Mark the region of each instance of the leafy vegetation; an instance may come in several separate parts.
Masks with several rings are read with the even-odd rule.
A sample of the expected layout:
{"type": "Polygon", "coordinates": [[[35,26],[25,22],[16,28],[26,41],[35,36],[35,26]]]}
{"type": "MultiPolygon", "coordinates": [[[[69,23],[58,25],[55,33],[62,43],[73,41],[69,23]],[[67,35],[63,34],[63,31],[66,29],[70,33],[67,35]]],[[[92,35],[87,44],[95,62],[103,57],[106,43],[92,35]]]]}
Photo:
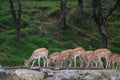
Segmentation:
{"type": "MultiPolygon", "coordinates": [[[[21,36],[21,40],[18,42],[15,37],[14,33],[14,29],[11,15],[10,12],[9,5],[8,1],[0,2],[0,7],[1,11],[0,16],[0,65],[7,66],[23,65],[25,59],[28,59],[31,55],[34,49],[41,48],[39,47],[44,47],[48,49],[50,54],[53,52],[57,51],[61,51],[67,49],[74,48],[79,46],[83,47],[87,50],[93,50],[97,49],[101,47],[101,40],[98,29],[97,29],[96,25],[91,17],[92,16],[91,11],[91,9],[87,3],[86,2],[84,6],[85,13],[83,18],[81,20],[81,17],[77,17],[75,13],[77,5],[77,1],[71,0],[73,1],[70,0],[67,5],[67,13],[68,11],[67,18],[67,30],[63,30],[59,29],[59,13],[60,15],[59,8],[59,1],[51,1],[47,0],[45,1],[38,0],[34,1],[23,1],[22,4],[22,17],[21,36]]],[[[116,10],[109,19],[107,23],[107,28],[108,46],[111,51],[120,53],[120,28],[119,30],[120,24],[120,14],[119,10],[116,10]]]]}

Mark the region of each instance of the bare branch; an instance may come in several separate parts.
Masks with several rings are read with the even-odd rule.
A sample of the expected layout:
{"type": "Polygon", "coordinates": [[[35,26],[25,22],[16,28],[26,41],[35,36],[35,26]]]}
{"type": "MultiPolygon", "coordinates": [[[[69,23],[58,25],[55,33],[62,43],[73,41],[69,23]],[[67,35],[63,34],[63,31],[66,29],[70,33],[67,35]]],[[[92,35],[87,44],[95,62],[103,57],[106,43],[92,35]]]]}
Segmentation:
{"type": "Polygon", "coordinates": [[[120,0],[117,0],[115,4],[110,8],[108,12],[104,17],[104,23],[106,21],[108,17],[112,14],[114,10],[116,10],[119,5],[120,7],[120,0]]]}
{"type": "Polygon", "coordinates": [[[98,14],[99,15],[98,11],[97,13],[98,9],[99,5],[98,7],[99,3],[99,1],[97,0],[92,0],[93,12],[93,16],[94,20],[98,26],[99,25],[101,24],[100,21],[98,14]]]}

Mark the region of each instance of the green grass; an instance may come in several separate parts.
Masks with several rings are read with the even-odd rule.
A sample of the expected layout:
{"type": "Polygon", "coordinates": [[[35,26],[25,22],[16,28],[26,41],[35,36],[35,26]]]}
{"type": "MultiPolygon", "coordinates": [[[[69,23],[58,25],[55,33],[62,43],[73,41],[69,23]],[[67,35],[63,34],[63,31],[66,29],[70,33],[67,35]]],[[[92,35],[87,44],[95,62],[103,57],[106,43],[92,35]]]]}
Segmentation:
{"type": "MultiPolygon", "coordinates": [[[[9,5],[7,1],[3,2],[0,2],[0,7],[1,11],[0,16],[0,65],[6,66],[10,66],[23,65],[25,59],[28,59],[31,55],[33,51],[34,50],[38,48],[44,47],[48,49],[49,51],[49,55],[54,52],[58,51],[62,51],[62,50],[74,48],[79,46],[83,47],[87,50],[93,50],[97,49],[101,47],[101,38],[98,30],[91,16],[92,14],[90,5],[85,1],[84,9],[85,13],[83,17],[79,17],[79,15],[76,15],[76,13],[77,1],[75,0],[68,1],[67,8],[68,8],[67,21],[67,30],[63,30],[59,29],[59,16],[58,18],[59,10],[59,6],[60,2],[58,1],[51,1],[47,0],[49,1],[23,1],[22,4],[22,23],[21,30],[20,35],[21,33],[21,38],[19,42],[16,39],[14,33],[14,28],[11,13],[10,15],[10,10],[9,5]]],[[[120,16],[119,11],[115,11],[112,16],[110,16],[106,25],[107,30],[108,44],[109,49],[114,53],[115,52],[120,53],[120,39],[119,35],[120,35],[119,25],[120,21],[117,18],[120,16]]]]}

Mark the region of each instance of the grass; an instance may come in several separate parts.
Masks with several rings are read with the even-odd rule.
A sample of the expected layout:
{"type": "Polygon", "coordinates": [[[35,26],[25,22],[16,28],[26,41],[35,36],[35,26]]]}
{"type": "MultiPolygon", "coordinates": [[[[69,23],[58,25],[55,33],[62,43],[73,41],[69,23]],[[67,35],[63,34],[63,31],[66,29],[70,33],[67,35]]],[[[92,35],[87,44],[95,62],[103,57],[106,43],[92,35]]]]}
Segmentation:
{"type": "MultiPolygon", "coordinates": [[[[84,16],[78,18],[76,14],[77,1],[73,0],[69,1],[68,0],[67,9],[68,7],[67,22],[67,30],[63,30],[59,29],[59,6],[60,2],[58,1],[23,1],[22,4],[22,17],[21,36],[21,40],[18,42],[15,38],[14,32],[14,28],[8,2],[7,1],[3,2],[0,2],[0,7],[1,11],[0,16],[0,65],[6,66],[10,66],[23,65],[24,60],[29,58],[34,50],[38,48],[43,47],[47,48],[49,51],[49,55],[54,52],[58,51],[62,51],[62,50],[74,48],[79,46],[83,47],[87,50],[93,50],[97,49],[101,47],[101,39],[97,28],[92,18],[91,17],[91,7],[88,7],[89,5],[86,1],[84,7],[85,12],[84,16]]],[[[119,35],[120,31],[118,28],[119,28],[119,19],[114,18],[114,16],[120,16],[119,11],[116,11],[109,19],[106,25],[107,31],[108,43],[109,49],[113,52],[115,52],[120,53],[120,39],[119,35]]]]}

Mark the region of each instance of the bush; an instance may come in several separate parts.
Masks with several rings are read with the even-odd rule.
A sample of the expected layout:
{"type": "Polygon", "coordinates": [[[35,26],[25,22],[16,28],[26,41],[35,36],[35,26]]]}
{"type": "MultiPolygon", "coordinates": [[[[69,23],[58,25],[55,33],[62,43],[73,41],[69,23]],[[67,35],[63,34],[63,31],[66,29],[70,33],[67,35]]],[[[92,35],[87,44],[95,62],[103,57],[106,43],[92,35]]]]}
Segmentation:
{"type": "Polygon", "coordinates": [[[120,55],[120,48],[118,47],[111,47],[113,46],[109,47],[109,48],[112,52],[113,53],[119,53],[120,55]]]}
{"type": "Polygon", "coordinates": [[[9,29],[13,28],[13,24],[12,16],[11,15],[7,15],[7,16],[2,17],[4,16],[0,16],[0,26],[4,29],[9,29]],[[12,27],[10,27],[11,25],[12,27]]]}
{"type": "Polygon", "coordinates": [[[45,39],[48,41],[50,49],[51,48],[61,48],[61,46],[60,42],[57,41],[57,40],[49,38],[45,39]]]}
{"type": "Polygon", "coordinates": [[[113,46],[120,47],[120,36],[117,36],[113,38],[110,42],[111,42],[113,46]]]}
{"type": "Polygon", "coordinates": [[[30,20],[29,16],[25,15],[22,15],[21,20],[22,25],[21,28],[24,28],[28,26],[30,22],[30,20]]]}
{"type": "Polygon", "coordinates": [[[48,48],[48,41],[42,38],[40,38],[37,36],[33,36],[28,38],[27,37],[26,42],[31,43],[39,47],[39,48],[42,47],[48,48]]]}
{"type": "Polygon", "coordinates": [[[54,52],[59,52],[65,49],[57,48],[49,48],[49,55],[53,53],[54,52]]]}
{"type": "Polygon", "coordinates": [[[76,46],[74,46],[72,41],[67,41],[69,42],[66,42],[61,46],[65,49],[71,49],[75,47],[76,46]]]}

